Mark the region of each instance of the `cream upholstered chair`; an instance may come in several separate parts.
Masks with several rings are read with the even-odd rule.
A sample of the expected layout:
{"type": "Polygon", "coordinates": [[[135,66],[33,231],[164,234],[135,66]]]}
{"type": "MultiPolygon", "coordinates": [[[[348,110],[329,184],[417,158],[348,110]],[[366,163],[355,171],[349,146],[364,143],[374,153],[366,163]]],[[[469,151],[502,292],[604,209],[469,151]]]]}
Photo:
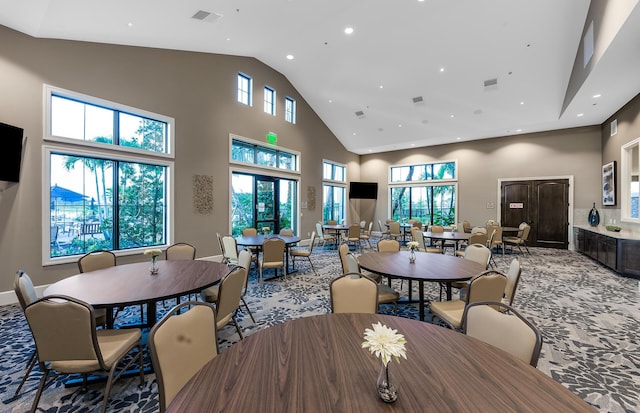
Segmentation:
{"type": "Polygon", "coordinates": [[[262,256],[259,260],[259,273],[260,285],[262,285],[263,279],[263,273],[264,269],[274,269],[276,275],[277,277],[277,269],[282,267],[285,280],[286,280],[287,272],[285,257],[285,242],[280,238],[271,238],[265,240],[263,244],[263,252],[262,256]]]}
{"type": "Polygon", "coordinates": [[[471,226],[470,222],[465,220],[464,222],[463,220],[462,226],[464,233],[471,233],[471,226]]]}
{"type": "Polygon", "coordinates": [[[196,253],[196,248],[190,244],[184,243],[176,243],[166,248],[166,260],[194,260],[196,253]]]}
{"type": "Polygon", "coordinates": [[[237,242],[235,238],[231,235],[222,235],[223,255],[223,262],[230,264],[238,264],[238,253],[237,242]]]}
{"type": "Polygon", "coordinates": [[[376,314],[378,306],[378,284],[371,279],[360,273],[347,273],[333,280],[330,285],[330,296],[332,313],[365,313],[376,314]]]}
{"type": "Polygon", "coordinates": [[[480,233],[475,233],[470,236],[469,240],[465,244],[461,245],[461,249],[456,251],[456,256],[463,257],[464,257],[465,253],[465,250],[468,245],[473,244],[487,245],[487,238],[486,234],[480,233]]]}
{"type": "Polygon", "coordinates": [[[482,265],[484,269],[487,269],[488,267],[491,256],[491,251],[486,247],[486,243],[474,243],[468,246],[465,250],[464,259],[470,260],[478,263],[482,265]]]}
{"type": "Polygon", "coordinates": [[[503,235],[503,231],[501,226],[497,226],[499,227],[494,227],[493,231],[490,235],[487,245],[490,249],[496,248],[496,252],[498,251],[498,247],[501,251],[504,259],[504,254],[503,235]]]}
{"type": "Polygon", "coordinates": [[[327,223],[327,225],[337,225],[338,223],[338,221],[336,220],[328,220],[327,223]]]}
{"type": "Polygon", "coordinates": [[[380,233],[381,234],[381,238],[388,237],[389,237],[390,232],[388,228],[387,227],[382,225],[381,220],[378,220],[378,224],[380,233]]]}
{"type": "Polygon", "coordinates": [[[177,393],[196,372],[219,353],[217,337],[215,310],[210,304],[194,301],[187,301],[173,308],[150,330],[148,340],[152,363],[158,386],[158,393],[160,412],[164,412],[177,393]],[[180,313],[184,307],[188,308],[187,312],[180,313]]]}
{"type": "Polygon", "coordinates": [[[504,246],[509,245],[518,247],[520,253],[522,254],[523,252],[521,247],[524,246],[528,254],[531,252],[528,249],[527,242],[528,238],[531,228],[526,222],[522,222],[519,226],[519,230],[517,236],[512,236],[504,237],[503,240],[504,246]]]}
{"type": "Polygon", "coordinates": [[[35,342],[38,356],[39,367],[43,374],[31,410],[35,412],[42,393],[52,372],[62,374],[82,374],[85,388],[87,373],[108,375],[104,395],[104,399],[101,411],[106,411],[113,382],[137,360],[139,364],[140,386],[144,383],[142,348],[140,342],[142,332],[138,329],[104,329],[96,330],[95,318],[93,307],[86,303],[67,296],[54,295],[43,298],[28,305],[24,311],[35,342]],[[117,369],[123,359],[135,349],[137,349],[119,371],[117,369]]]}
{"type": "MultiPolygon", "coordinates": [[[[400,297],[399,293],[389,286],[384,284],[379,283],[376,279],[367,274],[363,274],[365,276],[372,279],[377,282],[378,290],[378,304],[393,304],[393,311],[396,316],[397,314],[397,303],[400,297]]],[[[345,273],[362,273],[359,263],[356,256],[350,252],[348,252],[345,257],[346,261],[346,266],[349,271],[345,273]]]]}
{"type": "Polygon", "coordinates": [[[380,240],[377,244],[378,253],[379,252],[395,252],[400,251],[400,244],[397,240],[393,239],[389,240],[380,240]]]}
{"type": "Polygon", "coordinates": [[[349,226],[349,227],[347,239],[347,243],[353,243],[356,250],[357,251],[360,245],[360,225],[358,224],[353,224],[349,226]]]}
{"type": "Polygon", "coordinates": [[[401,231],[400,223],[397,221],[391,221],[387,224],[389,224],[389,237],[393,239],[403,238],[402,237],[403,235],[401,231]]]}
{"type": "Polygon", "coordinates": [[[291,237],[294,236],[293,230],[289,228],[284,228],[280,230],[279,235],[283,236],[287,236],[291,237]]]}
{"type": "Polygon", "coordinates": [[[372,234],[372,230],[373,222],[371,221],[368,226],[368,230],[365,223],[365,228],[361,228],[360,239],[360,241],[366,241],[369,246],[369,248],[372,248],[372,245],[370,241],[372,234]]]}
{"type": "Polygon", "coordinates": [[[430,302],[431,318],[431,322],[437,317],[443,321],[453,329],[460,329],[462,325],[462,319],[465,306],[470,303],[478,301],[500,301],[504,292],[506,284],[506,276],[498,271],[491,270],[487,270],[473,277],[468,283],[468,292],[464,300],[430,302]]]}
{"type": "Polygon", "coordinates": [[[499,302],[483,301],[469,304],[464,310],[463,319],[463,330],[465,334],[478,339],[507,352],[536,368],[540,354],[543,340],[540,331],[529,321],[510,306],[499,302]]]}
{"type": "MultiPolygon", "coordinates": [[[[252,253],[247,249],[242,249],[238,256],[238,266],[247,269],[244,287],[241,296],[241,303],[243,304],[254,324],[256,323],[253,315],[244,298],[248,288],[249,272],[252,260],[252,253]]],[[[210,303],[216,303],[218,299],[219,289],[220,285],[218,284],[201,291],[200,294],[203,301],[210,303]]]]}
{"type": "Polygon", "coordinates": [[[81,273],[102,269],[112,267],[116,265],[116,257],[113,252],[104,250],[100,250],[87,253],[78,260],[77,264],[81,273]]]}
{"type": "Polygon", "coordinates": [[[319,241],[322,241],[322,246],[324,247],[327,241],[328,242],[333,243],[337,242],[337,238],[333,234],[329,234],[324,231],[323,227],[321,222],[316,222],[316,232],[319,241]]]}
{"type": "Polygon", "coordinates": [[[316,232],[314,230],[311,235],[309,244],[307,248],[300,248],[290,249],[289,253],[292,259],[294,268],[295,269],[296,257],[300,257],[305,258],[309,261],[311,268],[317,276],[317,273],[310,258],[312,253],[315,241],[316,236],[316,232]]]}
{"type": "Polygon", "coordinates": [[[480,233],[487,235],[488,235],[487,230],[485,227],[473,227],[471,230],[471,234],[475,234],[480,233]]]}
{"type": "Polygon", "coordinates": [[[418,242],[418,249],[424,251],[428,253],[437,253],[442,254],[443,250],[439,248],[433,247],[427,247],[425,244],[423,235],[422,230],[415,227],[411,229],[412,241],[418,242]]]}
{"type": "MultiPolygon", "coordinates": [[[[435,245],[435,246],[444,250],[446,248],[452,248],[454,252],[457,246],[455,242],[448,242],[441,240],[433,240],[431,245],[435,245]]],[[[429,230],[433,233],[444,233],[444,227],[441,225],[432,225],[429,230]]]]}
{"type": "Polygon", "coordinates": [[[232,321],[241,339],[244,339],[239,325],[235,317],[236,312],[239,308],[242,297],[243,288],[246,282],[247,270],[241,266],[236,266],[231,273],[225,276],[220,283],[218,297],[216,303],[217,316],[216,327],[218,331],[232,321]]]}
{"type": "Polygon", "coordinates": [[[350,252],[348,244],[344,243],[343,243],[339,245],[338,250],[339,255],[342,267],[342,271],[344,275],[345,274],[351,272],[350,270],[349,272],[348,264],[346,259],[346,255],[350,252]]]}
{"type": "Polygon", "coordinates": [[[511,261],[509,269],[507,273],[507,283],[505,287],[504,296],[502,302],[511,306],[513,302],[521,274],[522,270],[520,262],[518,259],[515,258],[511,261]]]}
{"type": "Polygon", "coordinates": [[[242,230],[242,236],[257,236],[258,233],[256,228],[248,227],[243,229],[242,230]]]}

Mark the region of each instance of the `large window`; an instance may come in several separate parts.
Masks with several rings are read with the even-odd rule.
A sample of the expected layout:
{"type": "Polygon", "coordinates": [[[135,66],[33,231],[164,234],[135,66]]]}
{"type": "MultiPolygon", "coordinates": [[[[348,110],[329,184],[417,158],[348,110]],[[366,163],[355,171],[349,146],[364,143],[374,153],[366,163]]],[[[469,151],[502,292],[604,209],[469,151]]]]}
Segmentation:
{"type": "Polygon", "coordinates": [[[83,95],[48,87],[46,91],[46,140],[53,144],[45,146],[44,167],[45,174],[43,219],[50,225],[43,224],[43,263],[75,261],[78,256],[94,250],[129,250],[169,244],[171,223],[170,206],[171,168],[173,164],[170,158],[172,119],[83,95]]]}
{"type": "Polygon", "coordinates": [[[242,73],[238,73],[237,80],[237,101],[243,104],[250,106],[252,105],[252,78],[242,73]]]}
{"type": "Polygon", "coordinates": [[[293,98],[287,97],[285,99],[285,120],[290,123],[295,124],[296,122],[296,102],[293,98]]]}
{"type": "Polygon", "coordinates": [[[639,205],[640,179],[640,137],[622,147],[621,160],[621,209],[622,219],[626,221],[636,222],[640,222],[639,205]]]}
{"type": "Polygon", "coordinates": [[[451,225],[456,223],[456,207],[457,175],[455,162],[444,162],[442,163],[422,164],[403,166],[395,166],[390,168],[390,215],[395,221],[414,219],[432,225],[451,225]]]}
{"type": "Polygon", "coordinates": [[[292,171],[299,171],[299,155],[293,151],[283,150],[274,146],[264,144],[260,144],[252,140],[245,138],[231,137],[231,154],[230,159],[235,162],[270,168],[292,171]]]}
{"type": "Polygon", "coordinates": [[[272,115],[276,115],[276,94],[275,90],[265,85],[264,92],[264,112],[272,115]]]}
{"type": "Polygon", "coordinates": [[[346,218],[346,166],[330,161],[323,161],[323,222],[325,223],[330,220],[334,220],[338,222],[343,222],[346,218]]]}

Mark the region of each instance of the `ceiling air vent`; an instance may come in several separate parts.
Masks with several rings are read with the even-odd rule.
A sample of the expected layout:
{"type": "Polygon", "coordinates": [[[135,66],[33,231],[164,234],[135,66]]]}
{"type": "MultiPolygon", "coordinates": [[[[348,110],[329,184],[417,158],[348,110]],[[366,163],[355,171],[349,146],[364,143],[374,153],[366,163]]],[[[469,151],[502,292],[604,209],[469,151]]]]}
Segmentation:
{"type": "Polygon", "coordinates": [[[497,78],[491,78],[493,79],[488,79],[484,81],[484,86],[486,91],[487,90],[496,89],[498,81],[497,78]]]}
{"type": "Polygon", "coordinates": [[[359,119],[363,119],[365,116],[364,112],[360,110],[361,111],[356,111],[355,114],[359,119]]]}
{"type": "Polygon", "coordinates": [[[424,101],[422,96],[419,96],[412,98],[413,103],[416,104],[423,103],[423,101],[424,101]]]}
{"type": "Polygon", "coordinates": [[[206,11],[202,10],[198,10],[192,17],[194,19],[198,20],[212,23],[218,20],[223,17],[223,15],[206,11]]]}

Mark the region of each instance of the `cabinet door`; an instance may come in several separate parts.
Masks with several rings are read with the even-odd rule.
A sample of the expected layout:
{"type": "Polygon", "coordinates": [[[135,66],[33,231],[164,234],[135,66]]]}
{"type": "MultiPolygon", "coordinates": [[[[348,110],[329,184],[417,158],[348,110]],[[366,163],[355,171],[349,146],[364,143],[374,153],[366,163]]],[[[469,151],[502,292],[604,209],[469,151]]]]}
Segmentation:
{"type": "Polygon", "coordinates": [[[620,240],[619,242],[617,251],[618,255],[618,272],[623,273],[621,274],[632,276],[636,278],[640,278],[640,242],[632,240],[620,240]]]}

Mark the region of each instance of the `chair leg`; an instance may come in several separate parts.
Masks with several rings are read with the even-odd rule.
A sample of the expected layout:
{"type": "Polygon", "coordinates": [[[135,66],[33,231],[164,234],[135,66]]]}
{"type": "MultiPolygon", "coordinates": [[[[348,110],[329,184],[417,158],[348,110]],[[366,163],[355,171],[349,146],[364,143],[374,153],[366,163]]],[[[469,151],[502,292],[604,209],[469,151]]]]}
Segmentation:
{"type": "Polygon", "coordinates": [[[253,315],[246,302],[244,298],[245,297],[241,297],[241,300],[248,313],[254,324],[256,324],[256,322],[253,315]]]}
{"type": "Polygon", "coordinates": [[[241,340],[244,338],[239,326],[239,325],[235,317],[235,315],[232,315],[232,319],[236,329],[239,335],[241,340]]]}
{"type": "Polygon", "coordinates": [[[315,269],[311,260],[310,261],[310,257],[307,257],[309,261],[311,267],[314,273],[314,274],[318,275],[315,269]]]}
{"type": "Polygon", "coordinates": [[[31,413],[35,413],[41,396],[45,386],[48,377],[49,371],[49,369],[45,369],[45,370],[42,377],[35,397],[30,411],[31,413]]]}
{"type": "Polygon", "coordinates": [[[13,399],[17,398],[18,394],[28,378],[30,374],[37,362],[37,354],[35,350],[34,350],[31,355],[27,363],[26,370],[22,379],[14,394],[13,399]]]}

